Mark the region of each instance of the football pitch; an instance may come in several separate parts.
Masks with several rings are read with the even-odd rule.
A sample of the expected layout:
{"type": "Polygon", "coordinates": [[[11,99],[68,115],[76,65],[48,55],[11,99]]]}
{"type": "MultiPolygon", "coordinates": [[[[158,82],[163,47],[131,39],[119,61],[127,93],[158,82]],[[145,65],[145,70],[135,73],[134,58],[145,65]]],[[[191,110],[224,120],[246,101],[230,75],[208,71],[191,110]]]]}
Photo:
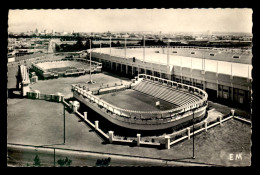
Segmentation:
{"type": "Polygon", "coordinates": [[[73,69],[78,69],[75,67],[58,67],[56,68],[46,69],[46,71],[51,72],[65,72],[66,70],[73,69]]]}
{"type": "MultiPolygon", "coordinates": [[[[137,91],[131,89],[127,89],[127,90],[111,93],[100,95],[99,96],[100,98],[109,103],[113,105],[124,109],[140,111],[148,111],[146,112],[153,111],[162,111],[172,109],[177,107],[177,106],[173,104],[156,98],[137,91]],[[156,101],[160,103],[160,105],[156,105],[156,101]]],[[[143,115],[144,117],[147,115],[143,115]]],[[[149,115],[148,113],[147,118],[149,115]]]]}

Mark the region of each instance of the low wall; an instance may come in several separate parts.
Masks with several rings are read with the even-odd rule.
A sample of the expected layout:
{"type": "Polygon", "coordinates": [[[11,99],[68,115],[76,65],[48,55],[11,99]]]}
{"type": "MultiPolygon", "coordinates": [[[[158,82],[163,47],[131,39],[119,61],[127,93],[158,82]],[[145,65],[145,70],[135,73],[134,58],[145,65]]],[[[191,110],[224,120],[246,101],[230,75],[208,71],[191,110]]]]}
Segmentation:
{"type": "Polygon", "coordinates": [[[55,94],[42,94],[38,91],[36,92],[27,92],[27,98],[32,99],[36,99],[49,101],[61,103],[63,101],[64,97],[64,95],[60,94],[61,95],[55,94]]]}
{"type": "MultiPolygon", "coordinates": [[[[239,117],[235,116],[234,117],[234,113],[231,114],[223,117],[221,116],[215,120],[211,121],[209,123],[205,120],[194,125],[194,133],[191,126],[176,132],[174,132],[165,136],[151,137],[143,137],[139,134],[138,133],[136,137],[126,137],[122,136],[114,135],[114,131],[110,130],[108,133],[104,133],[99,127],[99,121],[95,121],[95,123],[93,123],[89,120],[87,118],[87,112],[84,112],[84,115],[79,112],[76,109],[75,114],[78,116],[85,122],[93,128],[94,128],[96,132],[105,138],[109,143],[124,144],[134,144],[137,146],[153,146],[158,147],[164,146],[165,149],[170,149],[171,146],[186,139],[190,139],[193,135],[197,134],[203,131],[207,131],[209,129],[215,127],[213,126],[221,125],[222,127],[223,122],[227,121],[234,118],[241,120],[239,117]]],[[[75,108],[64,101],[64,105],[70,106],[71,108],[75,108]]]]}
{"type": "Polygon", "coordinates": [[[125,90],[126,89],[125,85],[120,85],[112,87],[104,88],[99,89],[98,94],[100,95],[110,93],[121,91],[125,90]]]}
{"type": "Polygon", "coordinates": [[[168,143],[168,145],[165,145],[167,150],[168,149],[169,149],[171,145],[173,145],[177,143],[186,139],[190,139],[191,137],[192,136],[199,133],[203,131],[207,131],[209,129],[214,127],[215,126],[224,124],[222,123],[226,121],[227,121],[236,117],[237,116],[231,115],[226,116],[223,120],[222,116],[219,116],[216,120],[210,121],[210,123],[207,122],[207,120],[205,120],[201,122],[194,125],[194,133],[193,131],[193,127],[191,126],[179,131],[174,133],[170,135],[165,139],[165,143],[168,143]]]}

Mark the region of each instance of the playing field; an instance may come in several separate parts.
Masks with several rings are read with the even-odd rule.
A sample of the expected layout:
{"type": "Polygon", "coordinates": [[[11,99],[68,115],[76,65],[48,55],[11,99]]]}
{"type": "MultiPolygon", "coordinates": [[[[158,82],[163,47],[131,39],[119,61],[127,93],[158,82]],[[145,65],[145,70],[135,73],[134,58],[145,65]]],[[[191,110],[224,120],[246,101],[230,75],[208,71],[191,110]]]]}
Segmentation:
{"type": "Polygon", "coordinates": [[[127,90],[111,93],[100,95],[99,96],[100,98],[109,103],[121,108],[126,109],[140,111],[160,111],[172,109],[178,107],[175,105],[170,103],[153,97],[142,93],[131,89],[127,89],[127,90]],[[160,105],[156,106],[156,102],[160,101],[160,105]]]}
{"type": "Polygon", "coordinates": [[[63,72],[70,69],[78,69],[75,67],[57,67],[59,68],[54,68],[48,69],[45,71],[52,72],[63,72]]]}
{"type": "Polygon", "coordinates": [[[90,67],[91,66],[87,63],[82,61],[65,61],[59,60],[61,61],[47,62],[37,63],[37,67],[38,66],[45,70],[49,72],[57,71],[58,72],[63,72],[70,69],[75,69],[80,68],[89,69],[90,67]]]}

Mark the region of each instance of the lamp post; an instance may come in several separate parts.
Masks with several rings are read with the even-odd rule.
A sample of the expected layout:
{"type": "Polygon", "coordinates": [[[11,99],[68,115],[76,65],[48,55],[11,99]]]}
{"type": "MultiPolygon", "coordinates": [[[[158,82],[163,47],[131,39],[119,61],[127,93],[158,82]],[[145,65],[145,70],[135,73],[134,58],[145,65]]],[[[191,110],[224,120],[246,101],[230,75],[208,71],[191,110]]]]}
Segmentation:
{"type": "Polygon", "coordinates": [[[111,35],[110,37],[110,58],[111,56],[111,35]]]}
{"type": "Polygon", "coordinates": [[[145,34],[143,37],[143,62],[145,62],[145,34]]]}
{"type": "Polygon", "coordinates": [[[90,81],[88,81],[89,84],[93,84],[96,83],[92,80],[91,69],[91,51],[92,53],[91,46],[91,39],[89,39],[90,43],[90,81]]]}
{"type": "Polygon", "coordinates": [[[195,147],[194,142],[195,138],[194,131],[194,113],[196,108],[194,109],[193,110],[193,154],[192,158],[195,159],[195,154],[194,149],[195,147]]]}
{"type": "Polygon", "coordinates": [[[54,168],[55,166],[56,161],[55,158],[55,147],[54,149],[54,168]]]}
{"type": "Polygon", "coordinates": [[[63,109],[64,123],[64,145],[65,143],[65,104],[63,104],[64,108],[63,109]]]}
{"type": "Polygon", "coordinates": [[[125,56],[124,54],[126,60],[126,38],[125,36],[125,41],[124,50],[125,54],[124,52],[125,56]]]}

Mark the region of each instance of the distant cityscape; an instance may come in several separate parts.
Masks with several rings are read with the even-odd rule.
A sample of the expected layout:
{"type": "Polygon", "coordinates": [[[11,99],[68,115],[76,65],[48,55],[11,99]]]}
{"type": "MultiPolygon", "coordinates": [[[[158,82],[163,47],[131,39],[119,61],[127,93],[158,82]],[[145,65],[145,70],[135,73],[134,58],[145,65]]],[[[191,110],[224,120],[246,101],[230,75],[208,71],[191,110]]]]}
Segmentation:
{"type": "Polygon", "coordinates": [[[125,43],[128,46],[143,46],[143,39],[145,39],[146,46],[158,45],[163,46],[168,43],[172,46],[187,46],[210,47],[217,47],[240,48],[250,50],[252,46],[252,34],[248,33],[226,33],[206,31],[202,33],[184,33],[186,32],[172,33],[143,31],[127,32],[113,32],[109,31],[103,32],[88,32],[90,33],[82,32],[66,31],[58,32],[54,30],[49,30],[45,29],[41,30],[36,28],[37,29],[18,33],[9,32],[8,45],[8,58],[12,58],[29,54],[38,53],[48,53],[50,41],[51,39],[53,43],[51,47],[54,49],[54,52],[64,51],[75,51],[86,50],[90,47],[86,45],[86,41],[91,38],[92,42],[92,47],[110,47],[109,40],[111,39],[112,43],[112,47],[123,47],[125,43]],[[72,46],[76,44],[80,40],[85,47],[83,46],[79,48],[73,47],[74,49],[71,50],[72,46]]]}
{"type": "Polygon", "coordinates": [[[96,39],[107,39],[110,37],[119,39],[122,38],[126,38],[139,39],[143,37],[145,35],[147,39],[171,39],[180,40],[184,39],[195,40],[233,40],[248,41],[252,41],[252,34],[250,33],[234,32],[230,33],[222,32],[213,32],[209,30],[208,30],[204,32],[164,32],[160,31],[158,32],[146,31],[118,32],[107,31],[105,32],[82,32],[66,31],[58,32],[52,29],[53,30],[48,30],[46,29],[40,30],[36,28],[35,30],[31,30],[24,32],[9,32],[9,36],[19,37],[20,36],[26,37],[45,36],[75,36],[92,37],[96,39]]]}

